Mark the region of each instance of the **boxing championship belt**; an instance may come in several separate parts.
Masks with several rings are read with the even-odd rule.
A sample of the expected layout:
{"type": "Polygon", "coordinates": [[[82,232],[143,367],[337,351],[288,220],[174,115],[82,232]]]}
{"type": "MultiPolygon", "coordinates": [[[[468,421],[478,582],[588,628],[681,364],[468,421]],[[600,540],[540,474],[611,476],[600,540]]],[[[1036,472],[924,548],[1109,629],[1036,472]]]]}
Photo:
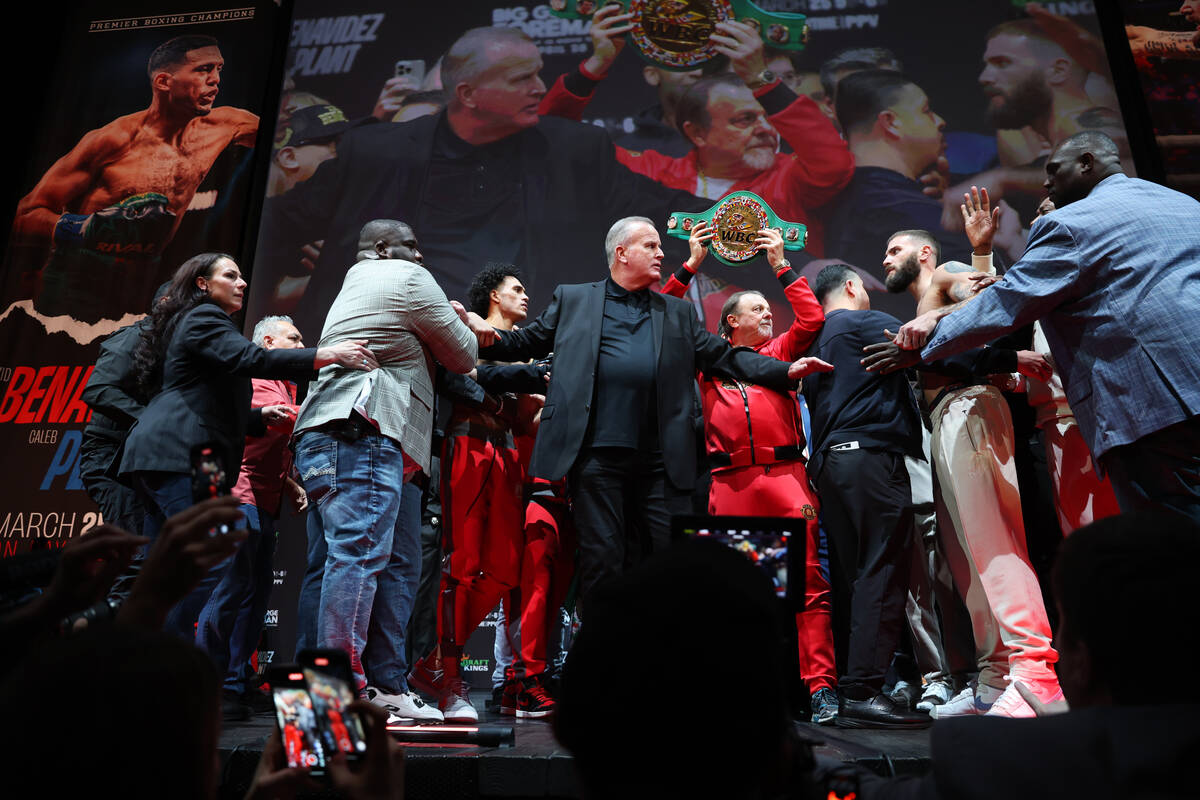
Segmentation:
{"type": "Polygon", "coordinates": [[[710,38],[718,21],[735,20],[754,26],[766,44],[774,48],[791,51],[801,51],[807,42],[809,29],[804,14],[766,11],[750,0],[610,0],[606,3],[593,0],[549,0],[550,12],[556,16],[573,19],[590,19],[602,5],[621,4],[632,16],[627,40],[644,60],[670,70],[687,71],[700,67],[719,56],[710,38]]]}
{"type": "Polygon", "coordinates": [[[785,250],[802,250],[807,242],[808,233],[805,225],[781,220],[761,197],[749,191],[737,191],[724,197],[706,212],[672,212],[666,223],[667,235],[687,240],[697,222],[703,221],[715,232],[708,244],[709,249],[720,261],[733,266],[741,265],[759,254],[754,245],[758,230],[773,227],[783,238],[785,250]]]}
{"type": "Polygon", "coordinates": [[[168,208],[168,198],[161,193],[147,192],[127,197],[117,203],[88,215],[64,213],[55,225],[54,238],[55,244],[82,247],[103,255],[117,257],[147,257],[157,255],[168,240],[177,216],[168,208]]]}

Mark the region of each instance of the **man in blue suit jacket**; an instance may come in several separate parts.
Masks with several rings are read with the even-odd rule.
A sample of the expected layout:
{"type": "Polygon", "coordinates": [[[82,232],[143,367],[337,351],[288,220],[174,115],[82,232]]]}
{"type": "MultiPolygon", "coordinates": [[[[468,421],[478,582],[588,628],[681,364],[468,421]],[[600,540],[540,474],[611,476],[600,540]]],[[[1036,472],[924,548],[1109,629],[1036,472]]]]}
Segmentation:
{"type": "Polygon", "coordinates": [[[1058,209],[1034,222],[1026,252],[1000,281],[967,303],[928,313],[903,326],[895,343],[910,350],[925,344],[920,357],[928,362],[972,347],[1040,318],[1070,404],[1094,457],[1109,475],[1123,512],[1147,506],[1168,506],[1200,521],[1200,352],[1195,320],[1200,298],[1200,203],[1178,192],[1122,174],[1115,143],[1101,132],[1087,131],[1065,139],[1047,161],[1045,187],[1058,209]]]}

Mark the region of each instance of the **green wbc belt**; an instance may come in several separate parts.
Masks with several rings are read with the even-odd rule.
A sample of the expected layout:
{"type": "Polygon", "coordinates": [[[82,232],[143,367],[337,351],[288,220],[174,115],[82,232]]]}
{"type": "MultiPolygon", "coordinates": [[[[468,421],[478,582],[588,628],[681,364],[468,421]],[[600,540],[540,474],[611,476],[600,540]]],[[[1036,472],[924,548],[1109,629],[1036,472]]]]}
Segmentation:
{"type": "Polygon", "coordinates": [[[803,250],[807,240],[807,230],[805,224],[782,221],[761,197],[749,191],[740,191],[729,194],[707,211],[696,213],[673,212],[667,220],[667,235],[687,240],[697,222],[705,222],[715,233],[709,244],[710,251],[724,263],[737,266],[753,258],[759,253],[754,249],[758,230],[772,227],[783,237],[785,250],[803,250]]]}
{"type": "Polygon", "coordinates": [[[749,0],[610,0],[606,3],[593,0],[549,0],[551,13],[560,17],[575,19],[588,19],[603,5],[618,4],[632,14],[632,29],[627,35],[628,40],[644,60],[671,70],[686,71],[697,68],[719,56],[710,40],[716,23],[727,20],[738,20],[755,28],[765,43],[776,49],[795,51],[803,49],[809,37],[805,14],[766,11],[749,0]]]}

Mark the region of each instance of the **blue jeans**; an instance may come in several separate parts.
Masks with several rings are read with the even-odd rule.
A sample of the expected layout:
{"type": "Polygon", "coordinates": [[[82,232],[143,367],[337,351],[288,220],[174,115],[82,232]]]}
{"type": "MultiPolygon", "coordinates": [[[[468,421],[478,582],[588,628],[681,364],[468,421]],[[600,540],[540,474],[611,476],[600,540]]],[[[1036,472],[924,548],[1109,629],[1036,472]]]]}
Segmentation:
{"type": "Polygon", "coordinates": [[[328,552],[320,516],[313,506],[309,511],[306,524],[307,549],[306,566],[298,599],[296,652],[317,647],[317,621],[319,613],[321,589],[328,552]]]}
{"type": "Polygon", "coordinates": [[[407,692],[404,637],[420,575],[420,489],[403,481],[403,454],[398,442],[372,432],[353,441],[321,431],[303,433],[296,444],[295,462],[328,547],[317,618],[318,646],[347,651],[359,690],[369,682],[386,692],[407,692]]]}
{"type": "MultiPolygon", "coordinates": [[[[146,547],[147,551],[154,545],[167,518],[193,506],[191,476],[184,473],[154,472],[136,472],[134,476],[135,485],[142,496],[145,508],[145,518],[143,532],[151,541],[146,547]]],[[[226,562],[215,566],[201,579],[198,585],[167,613],[163,629],[169,633],[173,633],[189,641],[193,640],[195,633],[194,627],[201,609],[226,567],[226,562]]]]}
{"type": "Polygon", "coordinates": [[[232,559],[219,566],[220,577],[199,614],[196,637],[197,646],[209,654],[222,676],[224,688],[242,694],[249,690],[254,673],[249,661],[259,641],[273,580],[272,566],[276,536],[273,516],[253,505],[243,503],[239,508],[244,515],[244,523],[250,533],[232,559]]]}

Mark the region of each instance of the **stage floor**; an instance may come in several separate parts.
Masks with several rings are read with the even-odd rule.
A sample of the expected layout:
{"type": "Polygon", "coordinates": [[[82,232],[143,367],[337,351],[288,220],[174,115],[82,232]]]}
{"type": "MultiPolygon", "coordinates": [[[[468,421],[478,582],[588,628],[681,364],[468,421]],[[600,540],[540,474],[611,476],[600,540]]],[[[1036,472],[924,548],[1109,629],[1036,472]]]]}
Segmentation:
{"type": "MultiPolygon", "coordinates": [[[[481,712],[481,723],[513,726],[516,741],[512,747],[485,747],[454,745],[406,745],[406,787],[409,797],[436,798],[579,798],[571,766],[571,758],[555,741],[549,723],[543,720],[519,720],[481,712]]],[[[844,761],[853,761],[882,775],[923,773],[929,769],[930,730],[916,731],[853,730],[797,723],[801,737],[816,743],[817,754],[844,761]]],[[[250,781],[266,735],[274,728],[273,716],[262,712],[246,722],[225,723],[220,742],[221,757],[226,773],[224,796],[242,798],[250,781]]]]}

